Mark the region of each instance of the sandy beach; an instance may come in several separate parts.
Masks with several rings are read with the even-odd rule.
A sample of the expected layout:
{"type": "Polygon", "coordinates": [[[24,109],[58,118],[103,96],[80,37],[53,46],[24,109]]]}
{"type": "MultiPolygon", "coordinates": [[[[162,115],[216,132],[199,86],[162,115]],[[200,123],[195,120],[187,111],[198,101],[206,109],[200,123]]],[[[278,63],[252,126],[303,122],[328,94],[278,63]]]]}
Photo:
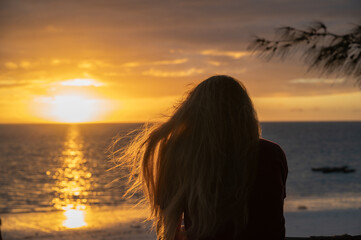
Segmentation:
{"type": "Polygon", "coordinates": [[[93,208],[82,211],[70,212],[70,215],[63,211],[33,213],[1,214],[2,224],[2,235],[4,240],[27,239],[51,239],[55,240],[66,239],[74,239],[79,240],[92,239],[99,240],[104,239],[108,240],[119,239],[130,239],[134,240],[147,239],[155,239],[155,234],[150,231],[152,225],[148,222],[145,222],[146,210],[142,207],[124,206],[118,207],[111,207],[93,208]]]}
{"type": "MultiPolygon", "coordinates": [[[[2,235],[4,240],[37,239],[61,240],[69,239],[84,240],[88,239],[101,240],[107,240],[126,239],[135,240],[156,239],[155,233],[151,231],[151,223],[145,221],[147,211],[141,206],[136,207],[125,205],[124,206],[112,207],[92,208],[85,211],[73,212],[68,213],[61,211],[52,212],[5,214],[1,214],[2,224],[2,235]]],[[[319,211],[309,211],[285,212],[286,224],[286,237],[329,236],[346,234],[353,235],[361,235],[361,224],[360,219],[361,213],[361,209],[351,209],[347,210],[319,211]]]]}

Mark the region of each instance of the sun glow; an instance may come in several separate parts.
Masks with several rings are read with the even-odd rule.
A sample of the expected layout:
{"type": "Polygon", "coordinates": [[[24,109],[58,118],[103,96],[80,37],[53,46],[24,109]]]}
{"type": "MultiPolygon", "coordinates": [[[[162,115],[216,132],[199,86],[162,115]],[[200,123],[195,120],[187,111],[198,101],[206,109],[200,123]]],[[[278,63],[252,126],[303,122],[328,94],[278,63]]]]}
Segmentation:
{"type": "Polygon", "coordinates": [[[67,95],[63,96],[55,96],[51,102],[51,109],[52,115],[57,121],[64,122],[72,123],[81,122],[86,122],[94,120],[94,118],[97,112],[98,108],[97,100],[87,98],[83,96],[76,96],[67,95]]]}
{"type": "Polygon", "coordinates": [[[72,80],[68,80],[61,82],[62,87],[63,86],[75,86],[79,87],[90,86],[98,87],[103,86],[103,84],[92,79],[70,79],[72,80]]]}
{"type": "Polygon", "coordinates": [[[67,219],[63,222],[63,226],[69,228],[77,228],[82,227],[87,225],[84,219],[84,211],[75,209],[67,209],[66,211],[65,209],[64,215],[66,218],[67,219]]]}

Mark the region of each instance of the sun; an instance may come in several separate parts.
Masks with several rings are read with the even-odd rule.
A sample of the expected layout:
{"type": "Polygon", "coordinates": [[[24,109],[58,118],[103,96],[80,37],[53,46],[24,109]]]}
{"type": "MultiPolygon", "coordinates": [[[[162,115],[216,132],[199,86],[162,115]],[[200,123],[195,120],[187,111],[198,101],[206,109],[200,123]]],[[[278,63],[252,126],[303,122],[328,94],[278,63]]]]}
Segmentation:
{"type": "Polygon", "coordinates": [[[51,104],[51,114],[55,119],[56,121],[70,123],[76,123],[93,121],[95,117],[98,110],[98,105],[96,100],[88,98],[84,96],[68,95],[62,95],[60,96],[56,96],[52,99],[51,104]]]}

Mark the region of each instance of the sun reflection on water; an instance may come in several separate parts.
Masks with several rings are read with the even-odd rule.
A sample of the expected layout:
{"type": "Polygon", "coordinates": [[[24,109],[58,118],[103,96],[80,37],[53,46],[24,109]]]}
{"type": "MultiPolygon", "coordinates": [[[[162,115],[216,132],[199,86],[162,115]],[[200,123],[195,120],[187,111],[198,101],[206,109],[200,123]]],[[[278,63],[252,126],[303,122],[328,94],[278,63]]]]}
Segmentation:
{"type": "Polygon", "coordinates": [[[71,209],[72,208],[68,209],[65,208],[64,217],[65,215],[66,219],[63,223],[63,227],[64,226],[68,228],[76,228],[80,227],[85,226],[87,225],[84,218],[84,212],[83,210],[71,209]]]}
{"type": "Polygon", "coordinates": [[[76,228],[88,225],[85,220],[86,209],[88,200],[87,199],[91,185],[91,177],[92,175],[89,171],[86,165],[87,161],[84,157],[82,149],[83,145],[83,142],[76,125],[69,127],[67,138],[64,145],[64,150],[62,156],[63,166],[56,171],[53,177],[56,181],[56,185],[54,189],[56,193],[56,197],[52,201],[55,208],[59,210],[64,210],[64,215],[66,219],[63,223],[63,226],[69,228],[76,228]]]}

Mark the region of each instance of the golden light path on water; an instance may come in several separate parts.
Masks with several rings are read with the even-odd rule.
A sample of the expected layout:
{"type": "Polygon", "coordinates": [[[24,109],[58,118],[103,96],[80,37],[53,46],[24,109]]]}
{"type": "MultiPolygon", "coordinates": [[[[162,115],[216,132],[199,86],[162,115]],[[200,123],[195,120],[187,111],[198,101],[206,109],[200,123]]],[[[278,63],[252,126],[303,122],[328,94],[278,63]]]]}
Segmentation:
{"type": "Polygon", "coordinates": [[[87,225],[85,219],[87,204],[87,197],[91,184],[91,178],[92,174],[88,170],[82,149],[83,147],[83,141],[79,133],[79,131],[76,125],[71,125],[69,128],[66,140],[64,144],[64,150],[62,154],[63,166],[56,171],[53,177],[56,181],[56,186],[55,188],[56,196],[52,201],[55,208],[59,210],[64,210],[65,219],[63,222],[63,226],[67,228],[79,228],[87,225]]]}

